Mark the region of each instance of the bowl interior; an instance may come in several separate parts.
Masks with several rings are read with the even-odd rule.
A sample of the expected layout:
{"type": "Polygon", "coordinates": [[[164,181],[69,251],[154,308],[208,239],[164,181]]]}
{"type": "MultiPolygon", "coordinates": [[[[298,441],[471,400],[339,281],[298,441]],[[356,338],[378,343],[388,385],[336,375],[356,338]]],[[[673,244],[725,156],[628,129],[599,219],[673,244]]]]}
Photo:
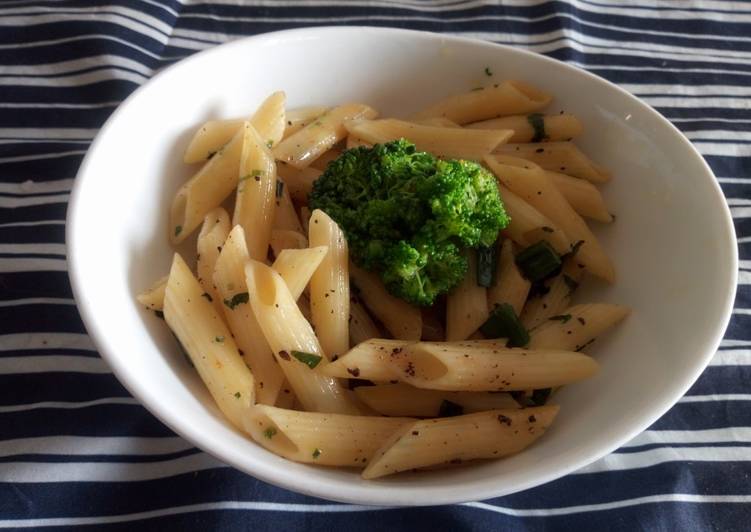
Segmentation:
{"type": "MultiPolygon", "coordinates": [[[[438,504],[497,496],[544,483],[585,465],[616,448],[654,421],[689,388],[716,348],[727,323],[733,299],[737,258],[730,215],[710,170],[689,143],[663,118],[633,97],[594,76],[543,57],[497,45],[409,31],[366,28],[321,28],[277,33],[241,40],[198,54],[165,71],[136,92],[116,112],[98,136],[79,172],[69,214],[69,255],[72,282],[85,323],[98,348],[130,391],[171,428],[220,459],[263,480],[305,493],[336,500],[375,504],[438,504]],[[556,397],[562,411],[547,435],[529,450],[506,460],[366,482],[356,472],[292,464],[260,448],[225,422],[192,368],[185,362],[165,324],[138,306],[133,296],[167,272],[173,251],[168,244],[167,213],[173,194],[192,171],[181,162],[183,150],[195,127],[206,119],[247,115],[270,92],[285,89],[290,106],[364,101],[386,116],[402,116],[446,95],[509,78],[526,80],[556,94],[551,110],[578,114],[587,129],[579,144],[588,155],[614,172],[614,180],[601,189],[618,222],[595,229],[618,268],[618,281],[613,287],[588,281],[577,300],[623,303],[634,312],[616,332],[595,343],[590,351],[602,362],[601,372],[591,380],[568,387],[556,397]]],[[[190,255],[193,241],[180,252],[190,255]]]]}

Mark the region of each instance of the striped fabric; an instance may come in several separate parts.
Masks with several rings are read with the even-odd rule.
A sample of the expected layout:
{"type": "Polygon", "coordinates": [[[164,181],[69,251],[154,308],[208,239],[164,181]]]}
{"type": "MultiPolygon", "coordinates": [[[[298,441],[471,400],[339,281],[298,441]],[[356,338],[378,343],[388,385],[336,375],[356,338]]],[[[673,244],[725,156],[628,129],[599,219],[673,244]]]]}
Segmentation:
{"type": "Polygon", "coordinates": [[[114,530],[154,529],[341,530],[749,530],[751,518],[751,127],[751,2],[702,0],[570,0],[506,0],[501,7],[485,0],[290,0],[193,2],[174,0],[7,0],[0,3],[0,528],[81,527],[86,524],[114,530]],[[731,325],[718,354],[690,392],[654,426],[608,457],[572,475],[536,489],[493,500],[422,509],[380,509],[329,503],[278,489],[229,468],[174,435],[128,395],[101,360],[88,339],[73,302],[65,264],[64,219],[73,178],[91,139],[118,103],[160,69],[195,52],[241,36],[295,27],[334,24],[394,26],[449,33],[516,45],[579,66],[624,86],[666,115],[696,144],[716,173],[733,212],[741,255],[739,293],[731,325]]]}

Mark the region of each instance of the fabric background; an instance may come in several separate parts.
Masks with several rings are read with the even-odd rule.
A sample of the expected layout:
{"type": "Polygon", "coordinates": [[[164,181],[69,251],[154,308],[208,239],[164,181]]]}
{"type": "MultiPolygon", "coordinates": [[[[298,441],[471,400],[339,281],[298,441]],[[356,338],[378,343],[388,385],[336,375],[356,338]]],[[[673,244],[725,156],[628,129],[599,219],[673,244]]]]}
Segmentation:
{"type": "Polygon", "coordinates": [[[109,530],[425,530],[748,530],[751,519],[751,328],[751,39],[751,2],[705,1],[514,0],[503,2],[444,0],[313,0],[182,2],[168,0],[44,1],[0,1],[0,528],[82,527],[86,524],[109,530]],[[732,322],[718,354],[688,394],[652,427],[618,451],[582,471],[533,490],[489,501],[419,509],[377,509],[329,503],[275,488],[225,466],[175,436],[126,393],[93,349],[74,305],[66,272],[64,224],[68,195],[79,164],[98,128],[129,93],[160,69],[202,49],[243,36],[287,28],[335,24],[395,26],[474,37],[522,47],[576,65],[619,84],[661,111],[692,140],[713,168],[732,208],[741,256],[739,291],[732,322]]]}

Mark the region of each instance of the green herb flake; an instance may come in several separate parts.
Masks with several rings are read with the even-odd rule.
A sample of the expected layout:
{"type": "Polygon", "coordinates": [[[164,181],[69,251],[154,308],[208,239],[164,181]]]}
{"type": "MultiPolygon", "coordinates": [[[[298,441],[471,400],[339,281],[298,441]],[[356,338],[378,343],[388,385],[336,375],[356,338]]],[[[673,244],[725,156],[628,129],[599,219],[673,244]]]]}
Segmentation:
{"type": "Polygon", "coordinates": [[[564,282],[568,288],[569,290],[569,295],[573,293],[578,287],[579,283],[568,275],[564,274],[563,277],[564,282]]]}
{"type": "Polygon", "coordinates": [[[485,75],[489,77],[493,76],[493,72],[491,71],[489,67],[485,67],[484,71],[485,75]]]}
{"type": "Polygon", "coordinates": [[[537,113],[532,113],[527,116],[528,123],[532,126],[534,133],[531,142],[539,142],[545,140],[549,138],[546,133],[545,126],[544,115],[537,113]]]}
{"type": "Polygon", "coordinates": [[[277,434],[277,430],[273,427],[268,427],[263,433],[264,437],[270,440],[271,439],[277,434]]]}
{"type": "Polygon", "coordinates": [[[552,316],[547,319],[555,321],[560,321],[565,324],[566,323],[571,320],[572,316],[571,314],[562,314],[564,315],[560,315],[552,316]]]}
{"type": "Polygon", "coordinates": [[[268,141],[267,139],[266,146],[270,149],[271,149],[273,145],[273,140],[269,139],[268,141]]]}
{"type": "Polygon", "coordinates": [[[240,392],[236,392],[234,395],[234,397],[238,399],[241,398],[241,394],[240,392]]]}
{"type": "Polygon", "coordinates": [[[321,456],[321,451],[319,448],[315,448],[312,453],[312,457],[315,459],[319,458],[320,454],[321,456]]]}
{"type": "Polygon", "coordinates": [[[216,336],[214,339],[215,342],[218,343],[223,343],[225,339],[225,337],[223,336],[216,336]]]}
{"type": "Polygon", "coordinates": [[[181,225],[179,225],[175,227],[175,229],[174,233],[175,237],[179,236],[181,234],[182,230],[183,229],[181,225]]]}
{"type": "Polygon", "coordinates": [[[312,369],[313,369],[319,364],[322,359],[321,356],[310,353],[292,350],[291,355],[301,362],[307,365],[312,369]]]}
{"type": "Polygon", "coordinates": [[[249,292],[242,292],[234,295],[231,298],[222,300],[228,308],[233,309],[238,305],[248,303],[249,299],[249,292]]]}
{"type": "Polygon", "coordinates": [[[209,301],[209,302],[213,302],[213,297],[212,299],[211,295],[206,292],[205,292],[200,295],[209,301]]]}

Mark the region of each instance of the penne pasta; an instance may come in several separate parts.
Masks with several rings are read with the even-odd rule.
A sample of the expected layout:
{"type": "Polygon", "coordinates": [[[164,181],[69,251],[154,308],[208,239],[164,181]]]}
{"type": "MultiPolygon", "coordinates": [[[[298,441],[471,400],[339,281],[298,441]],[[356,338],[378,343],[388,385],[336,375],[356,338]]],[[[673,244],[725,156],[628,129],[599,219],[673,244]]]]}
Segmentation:
{"type": "Polygon", "coordinates": [[[301,412],[267,406],[257,405],[245,419],[245,429],[255,441],[271,452],[293,461],[321,465],[332,466],[365,467],[375,452],[391,434],[413,419],[375,416],[359,416],[324,413],[301,412]]]}
{"type": "Polygon", "coordinates": [[[156,311],[162,311],[163,307],[164,297],[168,276],[164,276],[158,280],[149,288],[137,295],[137,300],[148,309],[156,311]]]}
{"type": "Polygon", "coordinates": [[[279,162],[277,166],[278,175],[285,183],[293,200],[301,204],[307,204],[308,200],[308,196],[312,190],[314,181],[322,174],[322,171],[315,168],[308,167],[301,169],[297,169],[292,166],[285,163],[279,162]]]}
{"type": "Polygon", "coordinates": [[[512,241],[507,239],[502,243],[498,258],[495,284],[487,289],[488,307],[492,308],[503,303],[508,303],[514,310],[517,316],[521,314],[531,286],[530,281],[523,277],[516,264],[512,241]]]}
{"type": "Polygon", "coordinates": [[[619,305],[598,303],[575,305],[566,309],[554,319],[549,319],[530,332],[530,341],[529,348],[534,349],[562,349],[579,351],[585,348],[600,335],[624,319],[631,312],[627,307],[619,305]]]}
{"type": "Polygon", "coordinates": [[[290,230],[302,233],[303,229],[294,206],[292,202],[288,188],[282,180],[278,179],[276,184],[275,199],[275,203],[276,207],[274,212],[273,229],[278,230],[290,230]]]}
{"type": "MultiPolygon", "coordinates": [[[[224,146],[238,131],[242,126],[245,119],[210,120],[199,128],[189,144],[184,156],[184,162],[189,164],[208,160],[224,146]]],[[[251,124],[265,141],[274,144],[278,143],[284,130],[285,119],[284,110],[286,99],[285,93],[280,91],[272,94],[261,104],[250,120],[251,124]]]]}
{"type": "Polygon", "coordinates": [[[506,115],[511,115],[536,111],[541,109],[548,105],[552,99],[550,95],[522,81],[510,80],[488,87],[475,89],[469,92],[449,97],[434,104],[413,116],[414,121],[435,117],[446,118],[461,125],[506,115]]]}
{"type": "Polygon", "coordinates": [[[255,378],[256,401],[263,404],[275,405],[284,378],[283,373],[274,359],[271,349],[250,306],[249,301],[253,295],[248,292],[245,281],[245,264],[250,258],[248,252],[243,230],[241,226],[235,226],[228,236],[216,261],[213,274],[211,278],[217,293],[216,303],[220,305],[224,316],[243,359],[252,372],[255,378]]]}
{"type": "Polygon", "coordinates": [[[358,398],[366,405],[378,413],[388,416],[423,417],[438,417],[445,414],[442,410],[456,409],[465,413],[469,413],[502,408],[507,409],[520,408],[519,404],[508,393],[474,392],[448,392],[415,388],[407,384],[397,383],[372,386],[361,386],[354,390],[358,398]]]}
{"type": "Polygon", "coordinates": [[[384,119],[380,120],[363,120],[346,122],[345,126],[350,134],[372,144],[381,143],[404,138],[414,143],[417,149],[421,151],[426,151],[440,157],[480,160],[510,138],[513,133],[509,130],[471,130],[460,128],[452,128],[429,126],[393,119],[384,119]]]}
{"type": "Polygon", "coordinates": [[[359,137],[351,134],[347,136],[346,143],[346,148],[347,150],[362,146],[367,147],[372,147],[372,143],[369,142],[359,137]]]}
{"type": "Polygon", "coordinates": [[[566,254],[570,249],[569,237],[547,217],[534,207],[499,183],[499,191],[504,203],[504,207],[511,220],[508,226],[501,233],[523,247],[527,247],[541,240],[548,242],[559,254],[566,254]]]}
{"type": "Polygon", "coordinates": [[[397,298],[390,294],[383,285],[381,281],[375,274],[366,271],[350,263],[349,272],[352,281],[359,291],[359,296],[366,306],[396,339],[416,341],[420,339],[422,328],[422,318],[420,310],[397,298]]]}
{"type": "Polygon", "coordinates": [[[323,211],[317,209],[312,213],[309,225],[309,241],[311,246],[326,246],[328,250],[319,266],[314,272],[310,281],[310,297],[312,321],[323,349],[329,359],[343,354],[349,350],[350,289],[347,240],[338,225],[323,211]]]}
{"type": "Polygon", "coordinates": [[[240,161],[243,150],[246,133],[252,126],[246,121],[232,139],[211,158],[192,178],[179,189],[172,203],[170,213],[170,237],[173,244],[177,245],[187,238],[201,223],[207,213],[221,204],[237,186],[240,167],[240,161]]]}
{"type": "Polygon", "coordinates": [[[312,368],[319,366],[324,367],[328,361],[310,325],[304,317],[283,279],[278,273],[271,268],[259,262],[250,260],[245,266],[246,280],[252,308],[267,341],[302,407],[308,411],[357,414],[359,410],[346,391],[335,378],[328,377],[312,368]]]}
{"type": "Polygon", "coordinates": [[[583,179],[573,177],[556,172],[546,171],[547,175],[551,178],[554,184],[576,212],[581,216],[605,223],[612,222],[613,219],[606,206],[602,196],[597,188],[591,183],[583,179]]]}
{"type": "Polygon", "coordinates": [[[296,168],[303,168],[309,165],[338,142],[344,139],[347,133],[344,125],[344,121],[366,118],[373,118],[377,115],[374,110],[366,105],[353,103],[335,107],[278,144],[274,150],[274,156],[279,160],[289,164],[296,168]]]}
{"type": "MultiPolygon", "coordinates": [[[[415,123],[423,125],[438,127],[460,128],[461,126],[455,122],[444,117],[432,117],[428,118],[415,121],[415,123]]],[[[496,128],[499,129],[507,129],[505,128],[496,128]]]]}
{"type": "Polygon", "coordinates": [[[286,123],[283,137],[286,138],[298,131],[320,116],[327,112],[329,109],[324,106],[307,106],[288,110],[285,117],[286,123]]]}
{"type": "Polygon", "coordinates": [[[318,247],[299,249],[284,249],[277,256],[272,266],[281,276],[287,285],[292,296],[296,300],[301,296],[306,286],[326,255],[328,250],[328,246],[316,246],[318,247]]]}
{"type": "Polygon", "coordinates": [[[615,281],[615,271],[611,261],[602,248],[599,242],[583,220],[571,207],[546,174],[537,166],[527,161],[507,156],[493,156],[486,158],[486,162],[502,184],[544,214],[563,230],[570,240],[572,247],[578,244],[577,261],[585,266],[589,272],[611,283],[615,281]]]}
{"type": "Polygon", "coordinates": [[[214,302],[218,309],[221,309],[221,299],[214,285],[213,276],[216,261],[230,232],[230,223],[229,216],[223,208],[219,207],[209,212],[205,217],[203,224],[197,240],[197,268],[198,280],[210,300],[214,302]]]}
{"type": "Polygon", "coordinates": [[[350,310],[349,325],[350,347],[359,344],[373,338],[378,338],[382,336],[381,332],[364,307],[355,296],[350,295],[350,310]]]}
{"type": "Polygon", "coordinates": [[[568,114],[543,115],[535,112],[534,114],[506,116],[469,124],[465,127],[473,129],[511,129],[514,133],[508,142],[515,143],[523,143],[547,141],[568,141],[582,134],[583,128],[581,123],[574,115],[568,114]]]}
{"type": "Polygon", "coordinates": [[[311,215],[310,209],[306,206],[302,206],[300,209],[300,219],[304,232],[304,234],[308,234],[309,226],[309,222],[311,215]]]}
{"type": "Polygon", "coordinates": [[[238,428],[242,428],[242,421],[255,401],[255,385],[253,376],[241,358],[236,345],[229,330],[211,303],[200,295],[204,291],[180,255],[175,253],[165,291],[164,304],[164,319],[181,344],[220,409],[230,422],[238,428]]]}
{"type": "Polygon", "coordinates": [[[410,342],[399,340],[393,340],[374,338],[360,343],[351,349],[345,354],[321,369],[321,373],[334,377],[345,378],[358,378],[376,381],[382,381],[397,380],[387,364],[387,360],[391,353],[400,350],[410,342]]]}
{"type": "Polygon", "coordinates": [[[433,343],[422,342],[405,346],[400,350],[389,354],[387,361],[397,379],[419,388],[452,391],[511,391],[553,387],[584,379],[597,373],[598,364],[588,356],[573,352],[551,349],[534,351],[493,346],[468,347],[437,342],[433,343]]]}
{"type": "Polygon", "coordinates": [[[289,409],[294,409],[296,402],[296,398],[285,379],[282,385],[282,389],[281,389],[276,402],[273,406],[278,408],[289,409]]]}
{"type": "Polygon", "coordinates": [[[609,172],[592,161],[585,155],[571,142],[548,142],[543,145],[533,144],[509,144],[499,145],[495,151],[499,154],[521,158],[532,162],[544,169],[563,173],[597,183],[603,183],[609,181],[611,177],[609,172]]]}
{"type": "Polygon", "coordinates": [[[428,341],[442,341],[446,340],[446,333],[444,325],[445,312],[441,312],[441,308],[437,306],[426,308],[421,309],[422,323],[422,328],[421,339],[428,341]]]}
{"type": "Polygon", "coordinates": [[[524,328],[531,329],[544,322],[553,316],[559,315],[569,304],[573,293],[579,285],[583,272],[576,260],[566,260],[560,274],[545,283],[547,292],[537,297],[529,298],[521,314],[517,313],[524,328]]]}
{"type": "Polygon", "coordinates": [[[275,197],[277,188],[276,165],[263,140],[251,125],[244,129],[244,139],[239,172],[239,181],[232,225],[241,225],[245,232],[249,256],[255,260],[266,260],[276,210],[275,197]]]}
{"type": "Polygon", "coordinates": [[[288,249],[303,249],[308,247],[308,242],[306,237],[299,232],[287,230],[272,230],[270,239],[270,243],[274,256],[278,257],[283,250],[288,249]]]}
{"type": "Polygon", "coordinates": [[[499,458],[520,452],[542,436],[553,421],[558,411],[558,406],[544,406],[524,409],[502,409],[446,418],[416,421],[402,426],[388,438],[374,454],[361,476],[365,479],[371,479],[403,471],[437,465],[460,463],[467,460],[499,458]]]}
{"type": "Polygon", "coordinates": [[[489,315],[486,289],[478,284],[477,275],[477,258],[474,250],[469,250],[465,253],[468,263],[467,272],[462,280],[447,296],[446,313],[446,341],[452,341],[465,340],[487,320],[489,315]]]}

